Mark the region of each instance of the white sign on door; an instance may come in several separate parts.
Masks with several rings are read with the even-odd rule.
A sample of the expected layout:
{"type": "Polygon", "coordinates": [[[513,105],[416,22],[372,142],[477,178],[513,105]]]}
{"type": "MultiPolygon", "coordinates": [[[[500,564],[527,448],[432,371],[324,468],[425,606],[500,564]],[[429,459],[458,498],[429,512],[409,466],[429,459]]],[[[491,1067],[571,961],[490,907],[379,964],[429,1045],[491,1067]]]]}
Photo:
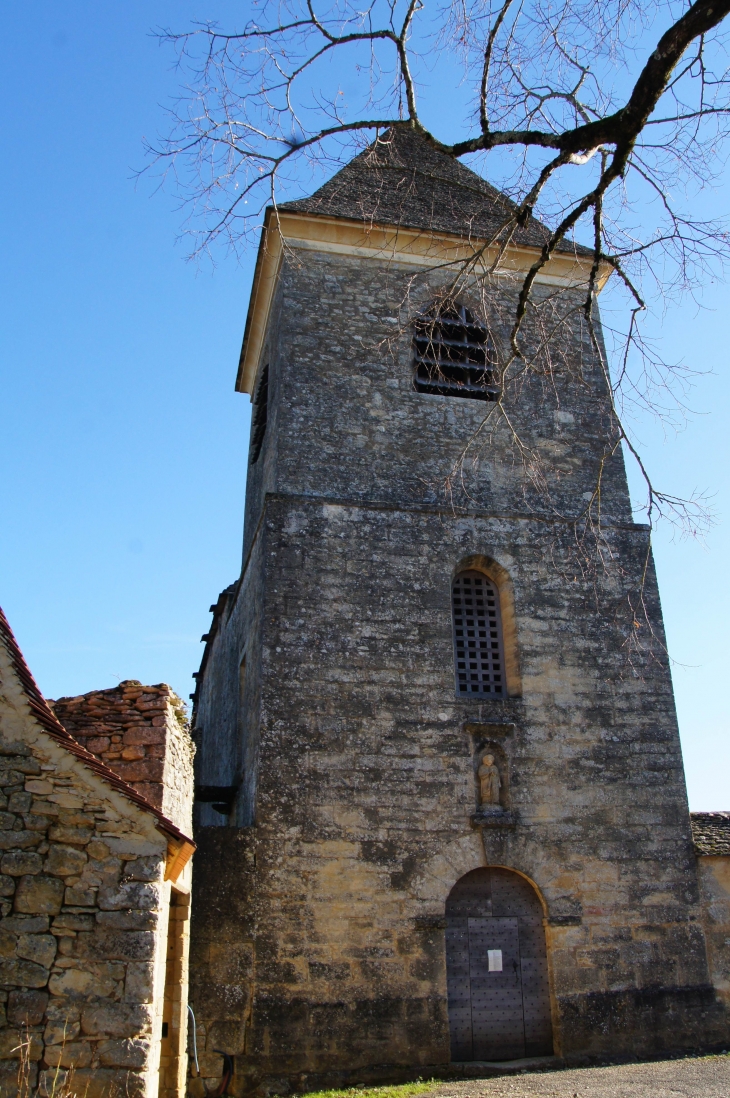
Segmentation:
{"type": "Polygon", "coordinates": [[[502,951],[498,949],[488,950],[488,968],[489,972],[500,972],[503,970],[502,957],[502,951]]]}

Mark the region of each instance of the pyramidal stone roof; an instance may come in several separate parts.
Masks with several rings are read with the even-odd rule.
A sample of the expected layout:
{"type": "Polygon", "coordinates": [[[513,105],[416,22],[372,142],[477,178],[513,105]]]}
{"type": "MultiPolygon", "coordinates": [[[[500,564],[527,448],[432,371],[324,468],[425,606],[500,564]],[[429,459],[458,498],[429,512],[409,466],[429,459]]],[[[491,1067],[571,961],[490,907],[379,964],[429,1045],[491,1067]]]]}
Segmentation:
{"type": "MultiPolygon", "coordinates": [[[[280,210],[453,234],[483,240],[499,239],[515,206],[509,198],[459,161],[441,152],[425,137],[405,125],[390,128],[343,168],[310,197],[282,204],[280,210]]],[[[549,229],[536,219],[531,217],[526,225],[517,229],[512,239],[515,244],[541,248],[549,237],[549,229]]],[[[590,255],[588,249],[565,240],[557,250],[590,255]]]]}

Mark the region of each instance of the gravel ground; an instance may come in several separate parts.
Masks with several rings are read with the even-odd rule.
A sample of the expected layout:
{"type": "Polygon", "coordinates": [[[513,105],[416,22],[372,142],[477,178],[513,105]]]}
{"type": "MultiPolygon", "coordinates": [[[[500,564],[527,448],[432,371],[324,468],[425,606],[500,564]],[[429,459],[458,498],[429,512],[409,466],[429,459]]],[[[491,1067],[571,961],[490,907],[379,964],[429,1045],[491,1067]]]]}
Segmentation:
{"type": "Polygon", "coordinates": [[[629,1064],[528,1074],[490,1079],[461,1081],[445,1084],[430,1092],[428,1098],[730,1098],[730,1055],[629,1064]]]}

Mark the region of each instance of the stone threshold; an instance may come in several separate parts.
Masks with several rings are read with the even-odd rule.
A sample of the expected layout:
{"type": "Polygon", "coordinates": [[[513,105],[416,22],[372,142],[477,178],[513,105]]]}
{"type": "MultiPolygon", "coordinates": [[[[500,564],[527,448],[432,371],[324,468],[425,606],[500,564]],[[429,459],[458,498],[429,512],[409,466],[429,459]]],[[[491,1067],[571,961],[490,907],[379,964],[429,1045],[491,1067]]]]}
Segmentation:
{"type": "Polygon", "coordinates": [[[548,1056],[529,1057],[506,1061],[482,1061],[452,1062],[447,1070],[448,1075],[453,1077],[484,1078],[507,1075],[514,1075],[529,1072],[559,1070],[568,1066],[566,1060],[562,1057],[552,1055],[548,1056]]]}

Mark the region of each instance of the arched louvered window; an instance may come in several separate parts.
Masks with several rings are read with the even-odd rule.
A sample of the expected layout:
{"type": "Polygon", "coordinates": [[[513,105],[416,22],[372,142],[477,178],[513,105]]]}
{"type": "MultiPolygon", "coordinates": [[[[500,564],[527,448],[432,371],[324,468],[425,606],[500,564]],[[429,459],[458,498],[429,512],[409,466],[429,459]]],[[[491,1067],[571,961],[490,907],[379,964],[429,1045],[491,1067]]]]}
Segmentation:
{"type": "Polygon", "coordinates": [[[262,448],[267,425],[268,413],[268,394],[269,368],[268,363],[263,369],[256,393],[251,428],[251,446],[250,459],[252,465],[258,461],[262,448]]]}
{"type": "Polygon", "coordinates": [[[486,327],[475,319],[464,305],[454,304],[436,308],[416,322],[414,333],[415,389],[420,392],[448,396],[494,401],[498,399],[500,390],[497,381],[497,357],[493,341],[486,327]]]}
{"type": "Polygon", "coordinates": [[[496,586],[488,577],[479,571],[470,570],[458,573],[452,584],[452,599],[456,692],[462,696],[504,696],[506,691],[503,642],[499,598],[496,586]]]}

